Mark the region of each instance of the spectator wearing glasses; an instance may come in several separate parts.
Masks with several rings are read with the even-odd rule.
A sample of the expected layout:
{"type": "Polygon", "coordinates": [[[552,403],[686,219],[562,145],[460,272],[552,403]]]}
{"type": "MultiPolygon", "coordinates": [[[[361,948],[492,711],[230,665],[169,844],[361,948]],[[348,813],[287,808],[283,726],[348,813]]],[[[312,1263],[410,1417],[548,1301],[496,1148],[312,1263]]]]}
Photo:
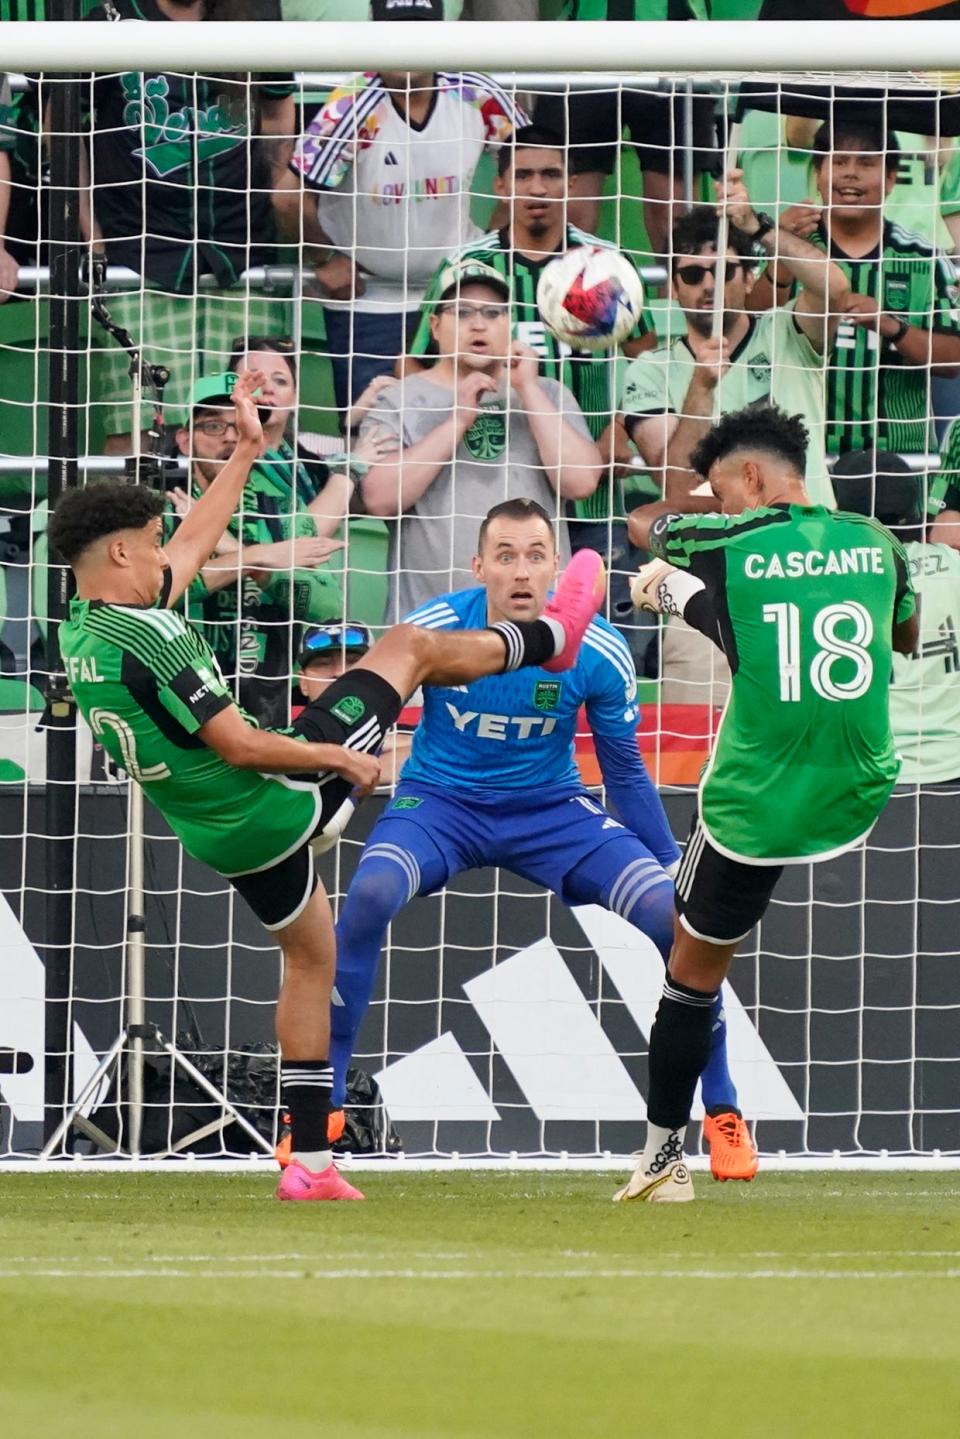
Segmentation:
{"type": "Polygon", "coordinates": [[[739,171],[733,171],[721,191],[729,220],[723,299],[722,338],[713,338],[719,214],[703,206],[682,217],[673,228],[672,293],[686,319],[686,332],[666,345],[633,360],[625,377],[622,407],[627,432],[667,499],[688,496],[698,483],[689,459],[719,414],[761,402],[774,403],[790,414],[800,414],[811,436],[805,481],[815,503],[834,504],[824,453],[825,416],[822,389],[823,356],[830,350],[849,287],[843,273],[809,242],[778,226],[772,218],[752,210],[739,171]],[[799,294],[791,305],[759,314],[748,313],[747,300],[753,287],[757,253],[777,254],[799,283],[799,294]]]}
{"type": "MultiPolygon", "coordinates": [[[[225,677],[237,687],[241,703],[261,722],[286,723],[290,676],[295,655],[294,621],[320,621],[342,613],[342,592],[336,576],[323,566],[343,545],[329,536],[338,523],[289,496],[283,507],[271,502],[252,474],[244,492],[242,506],[211,557],[187,591],[182,602],[188,618],[199,627],[214,651],[225,677]]],[[[172,493],[165,521],[165,537],[170,537],[182,516],[207,489],[236,448],[238,434],[232,391],[236,376],[228,373],[199,380],[193,390],[189,424],[177,430],[178,449],[190,459],[189,488],[172,493]]]]}
{"type": "MultiPolygon", "coordinates": [[[[469,214],[474,171],[484,150],[504,144],[526,118],[494,80],[476,73],[386,72],[359,74],[334,91],[297,144],[290,168],[277,193],[286,234],[306,245],[322,300],[337,403],[343,415],[376,375],[392,372],[418,322],[418,308],[435,267],[456,248],[480,234],[469,214]]],[[[442,0],[372,0],[372,20],[411,21],[443,19],[442,0]]]]}
{"type": "MultiPolygon", "coordinates": [[[[541,378],[536,351],[511,339],[511,288],[504,276],[481,262],[453,264],[437,288],[437,300],[430,324],[438,358],[429,372],[406,377],[382,392],[374,409],[361,426],[361,436],[378,435],[393,442],[394,454],[371,465],[361,489],[368,512],[391,521],[389,617],[405,615],[439,592],[471,585],[475,528],[493,504],[512,498],[534,498],[552,517],[562,514],[565,503],[592,495],[602,475],[601,455],[574,396],[557,381],[541,378]]],[[[565,527],[561,527],[561,560],[570,556],[565,527]]]]}
{"type": "MultiPolygon", "coordinates": [[[[308,704],[318,698],[330,683],[346,674],[368,651],[374,643],[370,629],[361,622],[344,620],[310,627],[304,631],[299,656],[299,672],[296,677],[299,693],[308,704]]],[[[391,787],[396,783],[400,770],[412,747],[413,733],[398,728],[390,733],[380,753],[381,765],[381,783],[391,787]]]]}

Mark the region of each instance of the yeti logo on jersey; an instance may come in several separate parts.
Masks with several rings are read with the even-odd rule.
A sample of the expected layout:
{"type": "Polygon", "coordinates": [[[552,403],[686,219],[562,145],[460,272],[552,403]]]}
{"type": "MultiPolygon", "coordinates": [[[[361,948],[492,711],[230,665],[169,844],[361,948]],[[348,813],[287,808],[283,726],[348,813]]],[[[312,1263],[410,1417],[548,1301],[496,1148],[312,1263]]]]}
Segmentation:
{"type": "Polygon", "coordinates": [[[362,717],[366,709],[364,702],[355,695],[346,695],[331,707],[330,713],[339,719],[346,725],[352,725],[362,717]]]}
{"type": "Polygon", "coordinates": [[[422,798],[413,796],[402,796],[394,800],[390,807],[394,810],[414,810],[422,804],[422,798]]]}
{"type": "Polygon", "coordinates": [[[480,414],[464,435],[464,444],[469,454],[475,459],[486,461],[498,458],[504,452],[506,441],[506,427],[503,414],[498,411],[488,411],[480,414]]]}
{"type": "Polygon", "coordinates": [[[446,707],[457,731],[461,733],[475,733],[477,738],[496,741],[525,740],[531,737],[543,737],[551,734],[556,727],[557,720],[553,717],[543,718],[536,716],[514,716],[466,711],[462,712],[448,700],[446,707]]]}
{"type": "Polygon", "coordinates": [[[538,681],[535,685],[533,695],[533,705],[537,710],[547,713],[557,709],[562,689],[562,682],[554,682],[538,681]]]}

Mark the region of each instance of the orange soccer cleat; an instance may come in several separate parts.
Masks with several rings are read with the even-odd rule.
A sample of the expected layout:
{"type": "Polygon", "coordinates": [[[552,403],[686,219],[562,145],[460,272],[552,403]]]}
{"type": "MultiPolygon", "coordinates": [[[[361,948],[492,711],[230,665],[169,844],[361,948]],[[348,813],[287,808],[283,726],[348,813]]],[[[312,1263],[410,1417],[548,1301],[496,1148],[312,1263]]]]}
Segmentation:
{"type": "MultiPolygon", "coordinates": [[[[282,1127],[275,1150],[275,1157],[280,1168],[285,1169],[290,1163],[292,1149],[290,1123],[290,1117],[287,1112],[282,1117],[282,1127]]],[[[332,1146],[342,1137],[345,1127],[345,1112],[341,1110],[331,1111],[328,1117],[327,1138],[332,1146]]]]}
{"type": "Polygon", "coordinates": [[[751,1181],[758,1171],[758,1154],[747,1124],[737,1112],[732,1110],[713,1115],[705,1115],[703,1123],[703,1135],[709,1148],[711,1171],[717,1181],[735,1180],[751,1181]]]}

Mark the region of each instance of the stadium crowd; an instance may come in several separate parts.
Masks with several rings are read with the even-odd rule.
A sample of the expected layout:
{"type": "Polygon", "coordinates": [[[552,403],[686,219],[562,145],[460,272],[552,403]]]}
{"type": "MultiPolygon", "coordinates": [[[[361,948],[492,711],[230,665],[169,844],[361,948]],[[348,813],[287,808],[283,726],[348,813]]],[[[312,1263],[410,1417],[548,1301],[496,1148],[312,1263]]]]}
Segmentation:
{"type": "MultiPolygon", "coordinates": [[[[930,591],[919,655],[898,665],[894,688],[908,694],[922,671],[924,704],[898,703],[899,729],[940,723],[960,738],[960,588],[960,292],[951,253],[960,245],[960,147],[918,116],[916,132],[894,127],[883,102],[842,95],[798,115],[745,106],[731,129],[718,96],[665,81],[654,88],[576,82],[522,93],[485,74],[364,72],[322,89],[318,77],[217,75],[214,55],[207,75],[112,74],[84,86],[81,192],[84,246],[109,267],[105,301],[113,331],[89,318],[85,449],[112,458],[159,450],[168,489],[167,532],[172,533],[237,445],[232,383],[251,364],[263,372],[264,438],[234,519],[182,605],[206,635],[245,706],[267,722],[283,722],[305,632],[347,619],[379,628],[442,592],[468,586],[477,523],[495,502],[529,496],[557,519],[561,555],[595,547],[610,564],[608,615],[628,641],[638,675],[666,702],[719,706],[727,683],[721,656],[678,620],[655,622],[629,605],[628,578],[646,556],[631,540],[628,515],[652,500],[689,495],[696,482],[689,458],[716,415],[767,399],[803,418],[813,438],[806,481],[816,501],[874,510],[907,530],[930,591]],[[572,352],[545,328],[535,297],[540,276],[553,257],[579,245],[617,246],[642,270],[646,312],[618,350],[572,352]],[[119,329],[168,373],[159,440],[151,402],[136,413],[119,329]]],[[[159,0],[109,0],[87,9],[90,23],[306,20],[521,20],[850,18],[846,5],[723,0],[542,0],[159,0]]],[[[45,263],[41,195],[50,128],[47,88],[17,76],[0,87],[0,303],[0,403],[10,420],[9,454],[43,452],[14,367],[37,343],[36,296],[17,285],[20,268],[45,263]]],[[[7,598],[2,663],[7,675],[31,672],[25,585],[43,542],[43,477],[0,479],[7,598]]],[[[37,0],[4,0],[4,18],[43,18],[37,0]]],[[[926,748],[916,743],[909,776],[923,777],[926,748]]]]}

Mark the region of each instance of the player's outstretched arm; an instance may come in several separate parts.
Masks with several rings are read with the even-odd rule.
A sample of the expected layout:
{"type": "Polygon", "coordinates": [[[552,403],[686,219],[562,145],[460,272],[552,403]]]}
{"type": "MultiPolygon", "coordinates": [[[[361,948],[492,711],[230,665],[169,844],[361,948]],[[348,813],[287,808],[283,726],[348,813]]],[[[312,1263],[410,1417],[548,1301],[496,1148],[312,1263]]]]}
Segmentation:
{"type": "Polygon", "coordinates": [[[194,504],[165,548],[172,577],[169,605],[174,605],[214,552],[238,505],[251,468],[259,452],[262,441],[262,429],[253,396],[263,379],[260,371],[247,371],[237,379],[232,395],[235,404],[239,436],[234,453],[198,502],[194,504]]]}
{"type": "Polygon", "coordinates": [[[261,730],[248,722],[236,706],[230,705],[205,723],[198,731],[199,737],[227,763],[237,768],[269,773],[334,771],[352,783],[363,793],[371,792],[379,779],[380,769],[379,758],[336,745],[301,740],[269,730],[261,730]]]}

